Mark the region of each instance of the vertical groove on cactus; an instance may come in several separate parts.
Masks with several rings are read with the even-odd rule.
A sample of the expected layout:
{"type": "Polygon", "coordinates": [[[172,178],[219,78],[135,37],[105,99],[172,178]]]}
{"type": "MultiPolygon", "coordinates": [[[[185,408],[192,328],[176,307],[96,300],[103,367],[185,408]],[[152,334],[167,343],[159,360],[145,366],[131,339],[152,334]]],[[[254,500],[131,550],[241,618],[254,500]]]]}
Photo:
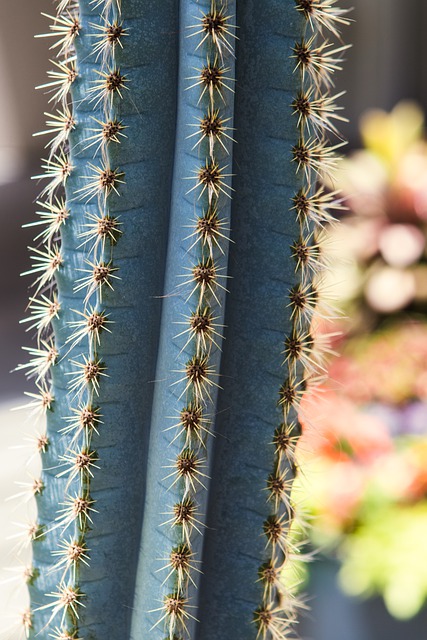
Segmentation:
{"type": "Polygon", "coordinates": [[[333,78],[347,46],[329,42],[349,20],[334,0],[160,0],[56,0],[56,13],[48,15],[53,65],[43,89],[53,107],[46,115],[46,156],[38,179],[44,181],[38,202],[35,243],[31,250],[33,289],[24,323],[38,341],[25,349],[31,360],[19,366],[37,385],[26,407],[47,424],[34,443],[43,463],[41,477],[33,479],[28,489],[37,501],[38,519],[23,528],[33,548],[32,565],[25,570],[31,605],[20,617],[26,638],[69,640],[133,639],[174,640],[284,640],[292,632],[299,603],[283,576],[299,550],[289,532],[299,512],[290,495],[298,468],[295,451],[300,431],[298,414],[301,398],[325,372],[322,357],[327,348],[316,338],[316,320],[328,314],[321,298],[325,261],[321,229],[341,206],[338,194],[326,192],[320,181],[333,170],[336,153],[342,144],[333,78]]]}
{"type": "Polygon", "coordinates": [[[200,560],[209,481],[210,451],[212,447],[212,424],[220,381],[218,377],[224,312],[231,194],[231,162],[235,28],[233,23],[234,3],[220,0],[185,0],[180,7],[180,79],[178,89],[178,114],[166,279],[149,455],[144,527],[142,534],[131,637],[172,638],[192,636],[197,617],[197,588],[201,575],[200,560]]]}

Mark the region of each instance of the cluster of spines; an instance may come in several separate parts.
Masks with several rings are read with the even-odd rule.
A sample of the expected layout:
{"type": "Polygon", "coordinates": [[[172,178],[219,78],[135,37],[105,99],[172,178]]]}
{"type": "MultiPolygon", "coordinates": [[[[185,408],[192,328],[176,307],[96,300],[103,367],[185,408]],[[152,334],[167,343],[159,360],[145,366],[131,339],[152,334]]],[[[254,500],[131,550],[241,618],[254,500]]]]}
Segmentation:
{"type": "Polygon", "coordinates": [[[296,610],[303,605],[281,579],[282,573],[299,551],[298,545],[293,544],[290,530],[297,515],[297,510],[291,499],[291,489],[297,470],[295,448],[300,432],[298,412],[301,399],[308,387],[312,388],[324,371],[323,362],[324,350],[315,337],[315,320],[318,315],[322,276],[327,265],[322,245],[322,226],[333,220],[333,211],[342,207],[336,193],[327,192],[321,183],[321,179],[333,171],[337,150],[343,143],[336,125],[343,120],[335,101],[341,94],[331,95],[334,72],[339,69],[345,46],[334,47],[325,35],[327,31],[338,37],[340,27],[348,23],[345,11],[336,7],[336,0],[295,0],[295,8],[304,16],[306,23],[303,37],[295,44],[291,55],[296,61],[295,72],[300,74],[300,88],[290,107],[296,120],[297,142],[291,149],[301,187],[293,196],[289,209],[292,215],[296,215],[299,225],[299,233],[290,246],[291,255],[295,262],[295,284],[289,289],[289,306],[291,314],[291,332],[284,339],[283,364],[286,371],[286,378],[280,388],[278,402],[282,421],[277,427],[272,440],[274,451],[274,467],[266,482],[267,499],[271,505],[271,513],[262,526],[269,558],[259,569],[259,580],[263,587],[262,601],[254,613],[254,621],[258,630],[257,637],[266,640],[283,640],[288,637],[296,620],[296,610]],[[337,138],[336,145],[329,142],[330,135],[337,138]]]}
{"type": "MultiPolygon", "coordinates": [[[[109,145],[119,143],[123,134],[124,125],[115,118],[116,104],[126,86],[126,79],[115,67],[115,49],[117,45],[123,46],[123,39],[126,33],[120,19],[120,0],[107,0],[92,7],[100,12],[98,22],[94,25],[92,55],[96,73],[99,77],[87,91],[85,99],[98,117],[93,116],[94,126],[81,144],[82,151],[89,149],[93,152],[93,162],[88,162],[89,176],[79,176],[85,183],[69,196],[87,205],[86,222],[80,226],[79,243],[75,250],[81,251],[84,265],[79,271],[83,274],[75,280],[74,293],[78,296],[84,294],[82,308],[73,310],[76,318],[67,322],[69,330],[65,345],[66,353],[80,351],[79,355],[69,358],[70,365],[68,390],[72,414],[64,418],[63,434],[67,437],[68,449],[61,459],[61,470],[58,475],[67,477],[66,496],[57,519],[63,530],[72,529],[69,538],[63,538],[57,550],[53,552],[58,559],[55,566],[60,570],[60,582],[57,592],[62,603],[67,596],[68,583],[72,584],[80,602],[84,607],[84,595],[79,587],[79,567],[90,562],[87,534],[92,527],[97,505],[91,495],[91,481],[98,467],[99,460],[95,445],[102,419],[98,399],[102,378],[108,375],[107,366],[99,352],[103,335],[112,330],[112,323],[104,306],[105,292],[113,289],[119,278],[118,269],[113,262],[113,249],[121,235],[119,219],[110,213],[109,198],[112,193],[119,193],[119,188],[124,182],[124,174],[118,168],[109,166],[109,145]]],[[[67,613],[70,620],[73,637],[77,637],[79,613],[76,607],[67,613]]],[[[63,634],[64,607],[62,608],[61,630],[63,634]]]]}
{"type": "Polygon", "coordinates": [[[197,122],[189,122],[189,139],[198,151],[200,165],[194,168],[194,175],[185,177],[193,182],[186,194],[194,194],[196,216],[185,239],[189,244],[189,254],[196,257],[179,287],[186,287],[187,317],[179,324],[184,325],[177,337],[183,341],[182,350],[191,355],[186,362],[178,383],[183,385],[182,408],[177,423],[171,428],[177,430],[172,442],[178,442],[179,451],[168,475],[172,485],[179,485],[180,500],[174,504],[172,518],[167,523],[178,530],[176,546],[172,548],[163,570],[168,572],[165,579],[171,586],[170,592],[164,597],[158,624],[164,624],[169,640],[189,636],[188,624],[194,618],[189,596],[189,586],[197,587],[198,562],[193,546],[195,537],[203,527],[198,496],[202,490],[207,488],[207,439],[212,436],[208,411],[213,406],[218,373],[211,355],[219,350],[222,337],[222,301],[225,284],[223,270],[218,261],[218,256],[225,256],[228,239],[228,220],[221,213],[223,202],[231,198],[227,163],[219,160],[228,154],[228,141],[232,140],[230,120],[222,114],[233,82],[227,62],[234,53],[235,28],[225,0],[210,0],[209,8],[204,11],[198,7],[199,14],[189,29],[188,37],[195,40],[195,51],[201,51],[203,63],[196,75],[189,78],[189,89],[199,88],[198,105],[202,110],[197,122]]]}
{"type": "MultiPolygon", "coordinates": [[[[51,385],[51,368],[61,360],[67,358],[71,367],[68,392],[71,415],[62,417],[64,425],[58,433],[66,439],[67,447],[60,459],[57,477],[67,477],[64,498],[55,521],[47,525],[33,524],[28,534],[35,543],[47,533],[58,528],[62,531],[57,549],[53,550],[53,570],[59,577],[56,591],[45,595],[53,601],[23,614],[22,621],[27,636],[41,630],[34,628],[35,611],[48,609],[49,619],[44,628],[57,640],[77,639],[79,612],[84,603],[84,595],[79,586],[79,567],[89,563],[90,553],[86,539],[96,509],[90,487],[92,477],[98,467],[98,457],[93,440],[102,422],[102,416],[97,401],[102,376],[106,375],[106,366],[98,354],[103,332],[111,330],[111,320],[101,304],[106,287],[112,289],[118,270],[113,263],[113,248],[121,235],[120,222],[109,211],[108,198],[124,181],[124,174],[109,164],[108,146],[122,141],[125,127],[115,116],[115,104],[127,87],[125,78],[115,66],[115,48],[122,45],[126,31],[120,18],[121,0],[101,0],[92,9],[99,9],[99,20],[94,26],[93,58],[99,64],[98,79],[88,91],[85,99],[94,106],[98,118],[94,118],[94,127],[84,142],[84,149],[92,148],[96,159],[90,166],[92,174],[88,182],[74,193],[67,193],[66,182],[74,168],[70,156],[70,134],[77,126],[71,87],[78,75],[74,42],[81,30],[78,5],[74,0],[60,0],[55,16],[46,15],[51,21],[49,32],[43,36],[55,38],[51,48],[56,54],[53,71],[47,73],[50,81],[40,87],[51,93],[50,101],[55,104],[55,112],[46,114],[48,129],[40,133],[50,137],[46,147],[50,152],[43,166],[45,173],[35,177],[49,180],[39,196],[40,220],[31,224],[43,227],[34,240],[44,243],[32,250],[34,265],[29,273],[36,274],[35,292],[29,300],[30,316],[24,320],[30,329],[37,331],[37,346],[26,349],[33,357],[30,362],[19,367],[35,378],[39,393],[28,393],[32,399],[29,405],[36,413],[44,414],[51,409],[54,401],[51,385]],[[76,306],[83,291],[85,295],[81,308],[74,310],[75,320],[67,322],[68,334],[60,356],[52,323],[61,316],[60,292],[56,283],[56,273],[65,266],[61,248],[61,229],[70,216],[69,202],[73,200],[96,201],[96,213],[86,212],[87,221],[80,230],[76,251],[81,253],[85,275],[75,279],[76,306]],[[77,348],[82,352],[75,357],[68,355],[77,348]]],[[[42,433],[37,440],[37,450],[43,455],[49,446],[49,437],[42,433]]],[[[38,484],[33,495],[43,493],[38,484]]]]}
{"type": "MultiPolygon", "coordinates": [[[[27,329],[36,333],[37,345],[24,349],[32,356],[30,361],[17,367],[26,372],[29,378],[34,378],[37,391],[26,394],[32,399],[26,406],[37,419],[42,418],[53,409],[55,400],[52,388],[53,368],[58,365],[60,355],[56,340],[54,326],[62,312],[58,297],[57,274],[64,266],[64,258],[61,247],[61,232],[69,217],[70,213],[65,196],[66,183],[73,170],[70,154],[70,134],[76,126],[71,95],[71,88],[77,76],[76,66],[75,43],[81,28],[76,2],[63,0],[59,5],[55,15],[46,15],[51,21],[50,30],[45,36],[55,38],[51,48],[54,56],[52,60],[53,69],[48,72],[49,81],[41,86],[50,95],[49,102],[53,104],[53,112],[45,114],[47,118],[47,129],[39,134],[49,136],[46,146],[47,156],[42,166],[44,172],[34,178],[46,181],[37,202],[40,208],[38,221],[27,225],[42,229],[34,238],[35,246],[31,248],[32,268],[23,274],[36,276],[32,284],[33,290],[28,306],[30,313],[22,322],[28,325],[27,329]]],[[[66,584],[67,593],[59,592],[54,608],[59,609],[59,602],[63,612],[77,613],[77,609],[80,604],[80,595],[73,584],[66,584]]],[[[49,523],[34,522],[26,530],[29,539],[34,545],[43,540],[53,525],[49,523]]],[[[35,607],[26,610],[20,618],[26,638],[42,630],[35,625],[35,607]]],[[[43,457],[51,444],[48,434],[44,431],[36,437],[36,450],[43,457]]],[[[31,492],[38,499],[43,499],[44,483],[50,481],[47,474],[44,480],[38,478],[32,483],[31,492]]],[[[30,566],[26,580],[27,584],[35,584],[40,572],[30,566]]],[[[77,637],[69,632],[65,628],[52,637],[57,638],[72,638],[77,637]]]]}

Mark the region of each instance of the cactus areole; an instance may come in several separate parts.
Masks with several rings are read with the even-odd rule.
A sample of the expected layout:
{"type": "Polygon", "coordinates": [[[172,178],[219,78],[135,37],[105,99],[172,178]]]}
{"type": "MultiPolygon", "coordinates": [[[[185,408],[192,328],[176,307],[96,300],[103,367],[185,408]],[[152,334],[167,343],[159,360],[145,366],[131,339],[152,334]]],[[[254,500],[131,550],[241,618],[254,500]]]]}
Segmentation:
{"type": "Polygon", "coordinates": [[[291,634],[299,603],[285,577],[298,550],[288,533],[299,511],[289,495],[297,468],[294,451],[299,435],[298,410],[301,398],[323,369],[312,325],[326,312],[320,296],[324,262],[318,234],[340,202],[318,180],[331,170],[339,139],[333,81],[346,46],[331,44],[348,18],[331,0],[56,0],[45,36],[52,42],[51,71],[41,88],[48,96],[46,148],[32,254],[32,289],[26,326],[36,339],[27,349],[30,361],[20,366],[35,382],[30,405],[39,427],[38,445],[43,471],[32,487],[39,514],[26,530],[32,542],[32,567],[26,573],[30,596],[29,608],[20,614],[21,633],[30,639],[83,640],[282,640],[291,634]]]}

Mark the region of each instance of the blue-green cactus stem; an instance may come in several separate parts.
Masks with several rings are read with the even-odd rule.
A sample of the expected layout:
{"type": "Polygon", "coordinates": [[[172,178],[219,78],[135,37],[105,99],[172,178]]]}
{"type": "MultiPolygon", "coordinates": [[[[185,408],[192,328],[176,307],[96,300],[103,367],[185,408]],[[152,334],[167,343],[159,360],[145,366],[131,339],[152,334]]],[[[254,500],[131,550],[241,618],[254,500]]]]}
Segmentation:
{"type": "Polygon", "coordinates": [[[47,429],[37,439],[43,470],[30,489],[38,506],[37,520],[26,531],[33,544],[33,562],[27,573],[31,605],[21,619],[28,640],[284,640],[292,633],[297,603],[282,576],[297,550],[288,534],[298,514],[290,493],[298,467],[294,452],[300,433],[298,414],[302,396],[324,370],[316,345],[315,313],[324,318],[318,304],[324,263],[319,230],[341,203],[316,182],[332,169],[337,146],[328,146],[328,134],[338,136],[335,98],[330,92],[345,46],[333,47],[327,36],[348,22],[334,0],[57,0],[48,35],[58,38],[52,49],[53,66],[44,85],[52,104],[44,135],[49,135],[39,207],[32,261],[33,292],[26,321],[37,337],[36,347],[25,347],[32,360],[20,366],[38,386],[31,405],[46,417],[47,429]]]}

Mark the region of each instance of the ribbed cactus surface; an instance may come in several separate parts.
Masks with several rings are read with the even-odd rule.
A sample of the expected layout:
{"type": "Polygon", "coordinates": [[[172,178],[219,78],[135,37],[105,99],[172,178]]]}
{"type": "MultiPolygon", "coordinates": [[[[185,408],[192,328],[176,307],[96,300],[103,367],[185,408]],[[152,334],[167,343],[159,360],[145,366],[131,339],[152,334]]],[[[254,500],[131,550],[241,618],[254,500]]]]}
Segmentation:
{"type": "Polygon", "coordinates": [[[316,344],[314,321],[326,313],[320,297],[324,261],[320,241],[321,227],[340,204],[335,193],[326,192],[317,180],[331,171],[339,139],[333,81],[345,46],[330,44],[347,18],[332,0],[59,0],[50,16],[47,37],[52,37],[52,67],[44,86],[49,102],[43,179],[32,259],[33,288],[26,321],[37,342],[27,348],[31,360],[21,366],[36,383],[29,405],[43,426],[36,444],[42,458],[42,474],[32,487],[38,505],[38,519],[26,528],[33,547],[32,565],[26,572],[31,605],[20,618],[27,638],[66,640],[217,640],[283,639],[291,633],[298,603],[283,573],[298,552],[288,533],[299,512],[289,496],[297,467],[295,449],[300,431],[297,415],[301,397],[322,373],[322,354],[316,344]]]}

